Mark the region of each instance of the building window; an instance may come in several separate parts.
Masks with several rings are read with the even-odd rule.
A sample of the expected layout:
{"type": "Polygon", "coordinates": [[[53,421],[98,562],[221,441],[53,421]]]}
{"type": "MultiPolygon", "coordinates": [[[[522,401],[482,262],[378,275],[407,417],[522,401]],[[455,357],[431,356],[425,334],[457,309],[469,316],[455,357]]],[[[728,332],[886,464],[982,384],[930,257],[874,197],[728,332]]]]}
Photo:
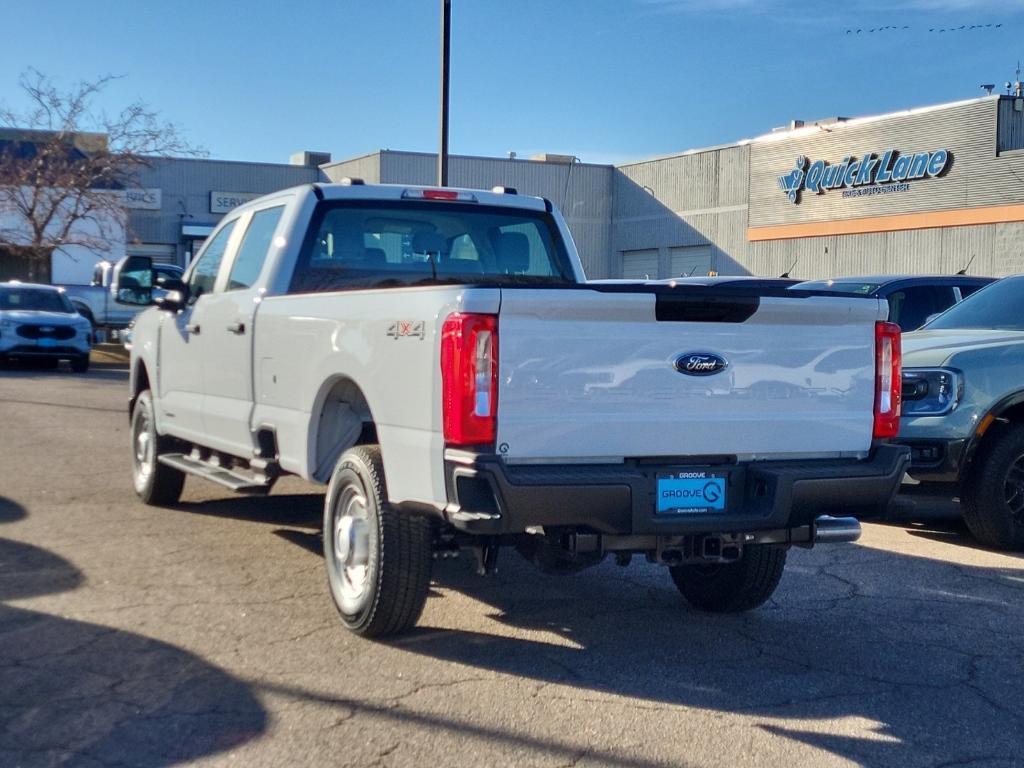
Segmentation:
{"type": "Polygon", "coordinates": [[[1011,97],[1013,98],[1000,98],[998,103],[997,124],[997,154],[1024,149],[1024,98],[1011,97]]]}

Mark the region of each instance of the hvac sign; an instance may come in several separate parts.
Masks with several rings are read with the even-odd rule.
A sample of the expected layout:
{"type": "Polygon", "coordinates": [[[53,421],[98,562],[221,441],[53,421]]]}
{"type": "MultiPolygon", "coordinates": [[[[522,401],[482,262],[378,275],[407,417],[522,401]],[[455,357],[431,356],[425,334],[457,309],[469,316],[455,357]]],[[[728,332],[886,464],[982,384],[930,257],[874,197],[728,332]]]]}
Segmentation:
{"type": "Polygon", "coordinates": [[[778,178],[779,185],[792,203],[799,203],[801,192],[805,191],[820,195],[829,190],[843,190],[843,197],[856,197],[906,191],[910,189],[909,181],[940,176],[947,170],[952,160],[952,155],[948,150],[942,149],[935,151],[901,155],[897,150],[889,149],[878,158],[874,153],[865,154],[860,160],[847,155],[840,164],[830,164],[820,159],[811,163],[803,156],[798,157],[794,168],[787,174],[778,178]]]}

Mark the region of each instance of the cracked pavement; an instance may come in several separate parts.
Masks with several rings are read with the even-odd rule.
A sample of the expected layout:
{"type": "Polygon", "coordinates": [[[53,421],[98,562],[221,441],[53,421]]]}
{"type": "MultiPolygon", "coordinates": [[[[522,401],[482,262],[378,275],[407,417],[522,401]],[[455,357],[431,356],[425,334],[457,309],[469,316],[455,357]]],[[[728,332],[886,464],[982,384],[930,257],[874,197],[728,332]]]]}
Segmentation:
{"type": "Polygon", "coordinates": [[[130,490],[126,374],[102,368],[85,376],[30,370],[0,371],[0,766],[331,765],[346,766],[532,766],[803,765],[1024,766],[1024,556],[976,548],[955,519],[909,525],[868,525],[860,544],[792,551],[783,582],[769,606],[744,616],[706,616],[687,609],[663,570],[636,560],[626,570],[609,563],[570,577],[544,577],[511,552],[503,552],[496,578],[478,578],[467,559],[438,562],[430,598],[417,632],[387,643],[364,641],[343,632],[330,601],[320,560],[320,489],[285,478],[268,498],[242,498],[190,478],[180,507],[163,510],[141,506],[130,490]]]}

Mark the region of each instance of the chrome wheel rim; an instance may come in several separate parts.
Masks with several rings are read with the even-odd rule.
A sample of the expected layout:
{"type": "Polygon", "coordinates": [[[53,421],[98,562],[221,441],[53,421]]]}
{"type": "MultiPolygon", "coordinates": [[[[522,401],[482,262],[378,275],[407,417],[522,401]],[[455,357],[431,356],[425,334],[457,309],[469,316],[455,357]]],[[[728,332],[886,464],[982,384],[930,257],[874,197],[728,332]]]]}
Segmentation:
{"type": "Polygon", "coordinates": [[[1024,455],[1020,455],[1009,467],[1004,483],[1004,496],[1006,505],[1013,516],[1017,521],[1024,520],[1024,455]]]}
{"type": "Polygon", "coordinates": [[[144,484],[148,479],[153,469],[154,453],[154,443],[151,432],[149,412],[144,408],[140,408],[133,427],[133,462],[136,475],[139,484],[144,484]]]}
{"type": "Polygon", "coordinates": [[[332,556],[337,576],[339,601],[343,612],[354,615],[363,606],[369,590],[370,578],[370,532],[366,497],[359,488],[349,485],[344,488],[335,504],[332,524],[333,538],[332,556]]]}

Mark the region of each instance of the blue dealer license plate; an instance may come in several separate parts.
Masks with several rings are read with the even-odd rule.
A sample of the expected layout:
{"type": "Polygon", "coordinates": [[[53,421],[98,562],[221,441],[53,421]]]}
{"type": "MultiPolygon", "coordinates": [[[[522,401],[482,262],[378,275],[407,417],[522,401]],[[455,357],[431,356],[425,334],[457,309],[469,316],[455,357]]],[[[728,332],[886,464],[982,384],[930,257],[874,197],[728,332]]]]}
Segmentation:
{"type": "Polygon", "coordinates": [[[723,474],[701,471],[685,471],[657,477],[657,514],[684,514],[708,512],[722,512],[726,510],[727,477],[723,474]]]}
{"type": "Polygon", "coordinates": [[[38,347],[45,348],[51,348],[56,346],[56,340],[52,338],[45,337],[37,339],[37,343],[38,347]]]}

